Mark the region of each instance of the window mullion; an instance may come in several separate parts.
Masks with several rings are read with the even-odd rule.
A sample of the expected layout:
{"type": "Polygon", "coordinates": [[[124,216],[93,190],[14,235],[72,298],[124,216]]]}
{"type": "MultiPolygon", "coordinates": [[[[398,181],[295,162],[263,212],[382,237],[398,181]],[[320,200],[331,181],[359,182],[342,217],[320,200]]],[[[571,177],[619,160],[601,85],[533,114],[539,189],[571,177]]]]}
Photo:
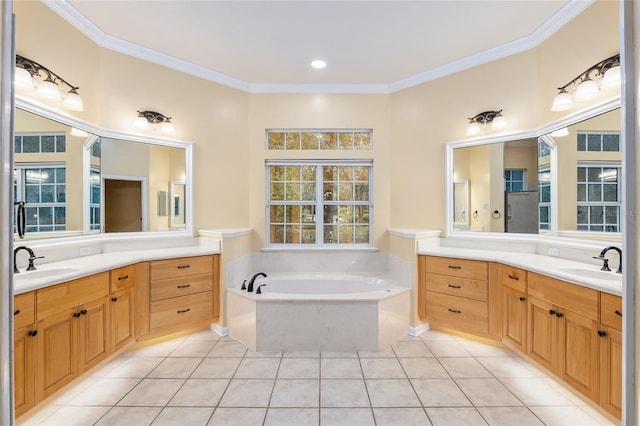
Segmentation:
{"type": "Polygon", "coordinates": [[[316,221],[315,225],[316,229],[316,245],[320,246],[324,245],[324,234],[323,230],[324,226],[324,211],[323,180],[323,166],[319,165],[316,168],[316,221]]]}

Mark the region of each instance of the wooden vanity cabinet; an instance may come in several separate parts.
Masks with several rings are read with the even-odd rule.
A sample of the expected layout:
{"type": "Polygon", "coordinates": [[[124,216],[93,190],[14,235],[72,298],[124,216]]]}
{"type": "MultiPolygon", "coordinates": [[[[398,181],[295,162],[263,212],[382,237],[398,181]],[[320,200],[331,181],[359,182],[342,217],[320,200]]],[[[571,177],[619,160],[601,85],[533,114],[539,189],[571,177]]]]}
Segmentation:
{"type": "Polygon", "coordinates": [[[19,416],[31,408],[35,405],[35,352],[37,347],[38,333],[35,323],[35,301],[34,292],[29,292],[14,296],[14,403],[16,416],[19,416]]]}
{"type": "Polygon", "coordinates": [[[108,305],[109,283],[109,272],[102,273],[41,289],[36,291],[36,318],[38,322],[38,337],[36,381],[36,400],[40,401],[72,381],[76,377],[106,358],[109,354],[109,312],[108,305]]]}
{"type": "Polygon", "coordinates": [[[622,332],[622,298],[617,296],[602,292],[600,312],[601,325],[598,331],[600,339],[600,405],[606,410],[618,418],[621,418],[622,403],[622,332]]]}
{"type": "Polygon", "coordinates": [[[599,343],[598,338],[599,291],[579,286],[534,273],[528,273],[529,340],[527,346],[527,354],[576,389],[598,403],[600,386],[599,367],[599,343]]]}
{"type": "Polygon", "coordinates": [[[520,351],[526,352],[527,330],[527,272],[523,269],[502,265],[501,270],[501,280],[503,288],[503,302],[502,339],[520,351]]]}
{"type": "Polygon", "coordinates": [[[110,342],[110,352],[116,352],[131,342],[135,339],[135,299],[134,295],[135,275],[136,265],[130,265],[110,271],[110,294],[109,298],[111,323],[110,326],[111,335],[110,342]]]}

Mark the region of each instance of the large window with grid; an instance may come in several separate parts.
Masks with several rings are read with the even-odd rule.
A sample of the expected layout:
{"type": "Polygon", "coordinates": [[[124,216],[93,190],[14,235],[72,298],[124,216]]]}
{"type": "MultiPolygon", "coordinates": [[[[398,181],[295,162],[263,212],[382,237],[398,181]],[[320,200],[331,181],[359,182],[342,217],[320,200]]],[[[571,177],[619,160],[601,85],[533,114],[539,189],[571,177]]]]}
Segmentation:
{"type": "Polygon", "coordinates": [[[272,150],[285,150],[289,151],[310,150],[338,150],[345,151],[372,150],[372,130],[277,130],[271,129],[267,131],[267,149],[272,150]]]}
{"type": "Polygon", "coordinates": [[[66,135],[64,132],[60,133],[54,133],[48,132],[44,134],[34,133],[20,133],[15,135],[14,140],[14,153],[61,153],[66,152],[66,135]]]}
{"type": "Polygon", "coordinates": [[[577,151],[590,152],[620,152],[620,132],[588,132],[580,131],[577,135],[577,151]]]}
{"type": "Polygon", "coordinates": [[[37,164],[16,164],[14,171],[14,200],[25,200],[26,226],[26,232],[41,232],[62,231],[66,230],[66,167],[61,164],[41,163],[37,164]]]}
{"type": "Polygon", "coordinates": [[[371,194],[372,162],[368,160],[362,161],[276,161],[268,160],[266,164],[268,196],[267,209],[268,240],[270,245],[289,244],[324,246],[331,245],[371,245],[372,231],[372,199],[371,194]]]}
{"type": "Polygon", "coordinates": [[[526,169],[504,169],[505,191],[508,192],[523,191],[527,189],[526,184],[526,169]]]}
{"type": "Polygon", "coordinates": [[[619,180],[621,169],[619,164],[615,163],[605,164],[601,163],[589,164],[578,163],[577,172],[577,231],[620,232],[620,189],[619,180]]]}
{"type": "Polygon", "coordinates": [[[538,173],[538,203],[539,213],[538,217],[539,223],[539,230],[551,230],[551,183],[550,166],[544,166],[539,168],[538,173]]]}
{"type": "Polygon", "coordinates": [[[96,167],[92,167],[90,171],[90,226],[90,230],[101,230],[101,179],[100,170],[96,167]]]}

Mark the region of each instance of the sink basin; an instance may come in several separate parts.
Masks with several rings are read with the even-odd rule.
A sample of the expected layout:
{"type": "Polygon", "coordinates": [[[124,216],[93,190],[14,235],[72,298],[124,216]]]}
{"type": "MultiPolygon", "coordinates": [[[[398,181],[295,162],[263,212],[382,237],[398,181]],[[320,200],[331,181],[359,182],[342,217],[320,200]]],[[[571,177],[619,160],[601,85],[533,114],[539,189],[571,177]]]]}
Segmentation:
{"type": "Polygon", "coordinates": [[[570,267],[568,268],[561,268],[561,271],[569,274],[576,275],[587,278],[597,279],[602,280],[616,282],[620,282],[622,278],[621,274],[618,274],[614,272],[608,272],[599,270],[594,268],[595,269],[576,267],[570,267]]]}
{"type": "Polygon", "coordinates": [[[14,279],[36,279],[44,277],[53,277],[61,275],[71,274],[80,270],[77,268],[67,267],[69,268],[58,268],[40,269],[33,271],[20,271],[20,273],[14,275],[14,279]]]}

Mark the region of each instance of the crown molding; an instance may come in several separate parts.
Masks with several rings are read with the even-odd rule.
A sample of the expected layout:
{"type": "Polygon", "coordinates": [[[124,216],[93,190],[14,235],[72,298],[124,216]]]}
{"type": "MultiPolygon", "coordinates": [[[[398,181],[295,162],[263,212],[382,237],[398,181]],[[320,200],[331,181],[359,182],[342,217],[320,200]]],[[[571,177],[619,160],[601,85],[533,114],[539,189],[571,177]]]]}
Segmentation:
{"type": "Polygon", "coordinates": [[[514,41],[469,56],[404,79],[388,84],[298,84],[250,83],[137,44],[106,33],[83,15],[65,0],[40,0],[47,6],[96,43],[102,47],[144,60],[230,87],[250,93],[304,93],[359,94],[388,94],[396,92],[502,58],[536,47],[547,39],[568,22],[592,4],[595,0],[572,0],[530,35],[514,41]]]}

